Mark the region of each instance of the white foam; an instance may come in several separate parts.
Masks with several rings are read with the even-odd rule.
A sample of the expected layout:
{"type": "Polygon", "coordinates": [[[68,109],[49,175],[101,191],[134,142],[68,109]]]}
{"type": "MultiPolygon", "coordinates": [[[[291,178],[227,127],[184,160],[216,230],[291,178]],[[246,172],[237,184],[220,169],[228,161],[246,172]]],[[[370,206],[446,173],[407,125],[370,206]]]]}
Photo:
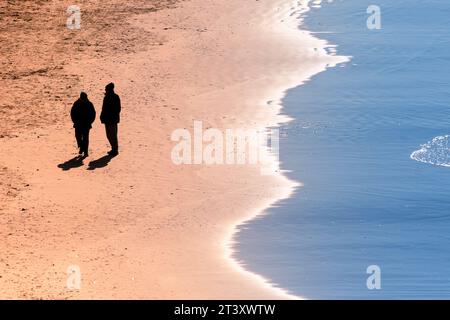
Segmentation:
{"type": "Polygon", "coordinates": [[[423,144],[419,150],[413,152],[410,157],[414,160],[421,162],[430,164],[438,166],[450,167],[450,135],[446,135],[444,136],[439,136],[434,138],[430,141],[425,144],[423,144]]]}

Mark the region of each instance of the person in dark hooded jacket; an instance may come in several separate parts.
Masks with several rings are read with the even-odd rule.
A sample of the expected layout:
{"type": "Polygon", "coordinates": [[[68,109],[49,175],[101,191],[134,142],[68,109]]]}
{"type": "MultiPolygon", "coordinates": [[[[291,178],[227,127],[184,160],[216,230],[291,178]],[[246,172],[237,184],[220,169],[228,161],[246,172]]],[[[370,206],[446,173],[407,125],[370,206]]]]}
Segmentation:
{"type": "Polygon", "coordinates": [[[119,149],[118,142],[118,123],[120,122],[121,102],[119,97],[114,91],[114,83],[109,83],[105,88],[105,96],[103,102],[102,110],[100,118],[101,122],[105,125],[105,129],[107,138],[111,146],[111,151],[107,152],[111,156],[116,156],[119,154],[118,149],[119,149]]]}
{"type": "Polygon", "coordinates": [[[74,125],[75,131],[75,135],[79,150],[80,155],[88,156],[89,140],[89,135],[92,124],[95,120],[96,116],[96,112],[93,104],[89,101],[86,93],[82,92],[79,99],[74,103],[71,112],[71,118],[74,125]]]}

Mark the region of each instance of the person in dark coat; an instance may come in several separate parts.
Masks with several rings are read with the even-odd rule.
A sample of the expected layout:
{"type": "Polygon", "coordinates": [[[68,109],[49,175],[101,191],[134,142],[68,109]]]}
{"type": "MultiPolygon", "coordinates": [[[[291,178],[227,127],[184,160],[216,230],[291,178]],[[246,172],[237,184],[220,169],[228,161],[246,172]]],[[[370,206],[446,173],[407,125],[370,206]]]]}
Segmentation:
{"type": "Polygon", "coordinates": [[[120,121],[121,103],[120,98],[114,91],[114,84],[110,82],[105,88],[105,96],[103,102],[102,110],[100,118],[101,122],[105,125],[105,129],[107,138],[111,146],[111,151],[107,152],[111,156],[116,156],[119,154],[118,137],[118,125],[120,121]]]}
{"type": "Polygon", "coordinates": [[[89,140],[89,135],[92,124],[95,120],[96,116],[96,112],[93,104],[89,101],[86,93],[81,92],[80,97],[73,105],[71,112],[71,118],[74,125],[75,131],[75,135],[77,142],[79,150],[80,155],[88,156],[89,140]]]}

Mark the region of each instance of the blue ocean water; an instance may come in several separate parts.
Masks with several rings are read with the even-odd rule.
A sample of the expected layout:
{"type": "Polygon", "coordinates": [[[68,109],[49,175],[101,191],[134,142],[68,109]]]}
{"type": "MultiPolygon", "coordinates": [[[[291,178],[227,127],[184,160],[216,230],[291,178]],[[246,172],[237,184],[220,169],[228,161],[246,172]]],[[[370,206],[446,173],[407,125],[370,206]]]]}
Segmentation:
{"type": "Polygon", "coordinates": [[[344,66],[338,66],[316,76],[304,85],[290,91],[284,101],[284,113],[297,119],[281,128],[280,155],[283,169],[289,170],[288,177],[305,184],[291,198],[278,203],[263,216],[244,226],[237,236],[239,243],[237,255],[252,270],[272,280],[278,285],[306,298],[321,299],[431,299],[450,298],[450,168],[433,164],[434,158],[450,158],[447,144],[439,146],[436,156],[433,143],[426,153],[427,163],[412,160],[411,154],[436,137],[446,137],[450,132],[450,2],[439,0],[341,0],[323,4],[322,8],[310,11],[305,22],[307,28],[338,47],[338,54],[352,56],[352,60],[344,66]],[[382,29],[370,31],[366,25],[368,6],[375,4],[381,8],[382,29]],[[381,289],[369,290],[367,286],[367,266],[378,265],[381,271],[381,289]]]}

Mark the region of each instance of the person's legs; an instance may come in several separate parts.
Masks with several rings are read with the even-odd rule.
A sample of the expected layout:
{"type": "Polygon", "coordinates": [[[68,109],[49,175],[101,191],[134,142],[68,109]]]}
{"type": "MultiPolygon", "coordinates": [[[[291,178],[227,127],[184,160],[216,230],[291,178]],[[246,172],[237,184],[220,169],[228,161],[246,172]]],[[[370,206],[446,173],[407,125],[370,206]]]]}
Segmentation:
{"type": "Polygon", "coordinates": [[[83,151],[83,145],[82,132],[81,128],[76,127],[75,130],[75,135],[77,143],[79,150],[80,155],[83,151]]]}
{"type": "Polygon", "coordinates": [[[108,140],[108,141],[110,144],[111,146],[111,133],[110,124],[106,124],[105,122],[105,130],[106,136],[108,140]]]}
{"type": "Polygon", "coordinates": [[[118,152],[118,138],[117,136],[118,132],[118,128],[117,124],[105,124],[105,129],[107,138],[111,146],[111,152],[117,154],[118,152]]]}
{"type": "Polygon", "coordinates": [[[90,128],[85,128],[83,131],[83,151],[85,156],[88,156],[89,144],[89,138],[90,128]]]}
{"type": "Polygon", "coordinates": [[[113,124],[112,127],[112,144],[111,142],[112,149],[113,151],[118,152],[118,126],[117,124],[113,124]]]}

